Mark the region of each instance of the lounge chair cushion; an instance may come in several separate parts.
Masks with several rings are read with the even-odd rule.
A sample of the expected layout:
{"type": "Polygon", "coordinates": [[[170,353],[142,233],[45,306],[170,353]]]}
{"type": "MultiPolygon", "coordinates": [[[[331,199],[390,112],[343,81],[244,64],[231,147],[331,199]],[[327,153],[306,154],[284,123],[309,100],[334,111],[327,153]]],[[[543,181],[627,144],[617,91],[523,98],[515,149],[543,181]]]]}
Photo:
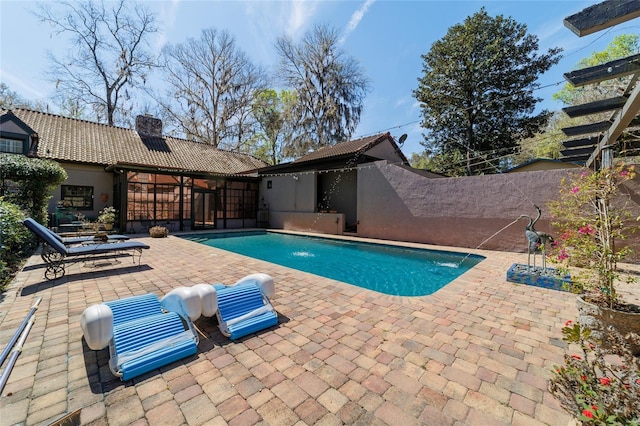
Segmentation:
{"type": "Polygon", "coordinates": [[[219,327],[222,333],[233,340],[240,338],[277,324],[278,320],[277,314],[270,302],[265,297],[256,283],[249,282],[228,287],[215,285],[217,298],[219,327]]]}
{"type": "MultiPolygon", "coordinates": [[[[100,242],[100,240],[97,240],[95,236],[64,237],[52,231],[50,231],[51,234],[65,245],[96,242],[100,242]]],[[[115,234],[107,235],[107,241],[111,242],[120,241],[125,241],[130,239],[130,237],[125,235],[115,234]]]]}
{"type": "Polygon", "coordinates": [[[196,353],[198,339],[185,312],[164,312],[155,293],[127,298],[105,303],[111,310],[113,314],[113,337],[109,346],[111,357],[109,365],[113,373],[123,379],[127,380],[196,353]]]}
{"type": "Polygon", "coordinates": [[[148,245],[138,241],[127,241],[115,243],[109,243],[93,244],[82,246],[67,248],[60,239],[56,238],[51,231],[31,218],[24,219],[24,224],[44,241],[52,248],[59,253],[67,256],[72,255],[77,255],[102,254],[114,251],[134,249],[149,249],[148,245]]]}
{"type": "Polygon", "coordinates": [[[69,257],[77,257],[126,251],[132,251],[134,262],[136,253],[141,256],[142,249],[149,249],[148,245],[138,241],[129,241],[113,243],[106,243],[92,244],[68,248],[64,244],[57,236],[45,227],[31,218],[27,218],[22,222],[25,226],[44,242],[44,247],[41,253],[41,256],[47,267],[45,274],[46,279],[55,279],[64,276],[65,272],[65,259],[69,257]]]}

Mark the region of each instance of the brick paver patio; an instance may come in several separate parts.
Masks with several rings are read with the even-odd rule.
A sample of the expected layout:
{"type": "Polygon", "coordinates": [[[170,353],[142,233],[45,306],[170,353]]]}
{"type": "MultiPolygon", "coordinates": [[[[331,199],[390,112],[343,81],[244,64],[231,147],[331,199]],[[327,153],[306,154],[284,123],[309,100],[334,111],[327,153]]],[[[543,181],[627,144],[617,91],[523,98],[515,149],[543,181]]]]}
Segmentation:
{"type": "Polygon", "coordinates": [[[505,282],[505,274],[511,263],[527,261],[524,254],[476,251],[488,258],[434,295],[422,297],[399,297],[383,295],[361,288],[227,252],[171,236],[164,239],[141,238],[152,247],[143,254],[141,266],[132,266],[128,257],[119,264],[90,269],[79,263],[69,268],[66,277],[50,282],[44,280],[42,260],[34,255],[0,299],[0,344],[4,347],[38,297],[42,297],[35,323],[0,400],[0,424],[49,424],[79,409],[81,424],[295,425],[308,424],[335,425],[462,425],[567,425],[571,420],[546,389],[553,364],[561,362],[566,347],[559,331],[565,320],[576,318],[575,295],[505,282]],[[274,277],[277,295],[271,300],[281,319],[278,326],[234,342],[222,337],[213,319],[202,318],[195,322],[208,338],[201,338],[197,354],[127,382],[114,378],[107,367],[108,349],[93,352],[84,343],[78,320],[83,310],[91,304],[149,292],[162,296],[175,287],[218,282],[229,284],[253,272],[265,272],[274,277]]]}

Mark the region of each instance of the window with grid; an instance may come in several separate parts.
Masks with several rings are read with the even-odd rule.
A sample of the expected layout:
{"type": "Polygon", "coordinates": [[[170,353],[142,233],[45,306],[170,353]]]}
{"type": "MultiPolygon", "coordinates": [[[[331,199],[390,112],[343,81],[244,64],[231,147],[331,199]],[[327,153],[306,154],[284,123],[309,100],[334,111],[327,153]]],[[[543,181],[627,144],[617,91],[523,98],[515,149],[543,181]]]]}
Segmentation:
{"type": "Polygon", "coordinates": [[[154,189],[155,183],[154,175],[147,173],[129,172],[127,176],[128,181],[127,188],[127,210],[128,220],[152,220],[154,209],[154,189]]]}
{"type": "Polygon", "coordinates": [[[93,210],[94,186],[61,185],[61,203],[64,207],[71,208],[78,210],[93,210]]]}
{"type": "Polygon", "coordinates": [[[226,197],[226,207],[227,219],[255,219],[257,216],[257,210],[258,184],[253,182],[249,183],[247,182],[229,181],[227,182],[226,197]]]}
{"type": "MultiPolygon", "coordinates": [[[[128,175],[128,220],[148,220],[161,221],[178,220],[180,217],[180,192],[181,180],[179,176],[146,173],[130,172],[128,175]]],[[[185,206],[185,218],[190,218],[190,197],[188,202],[185,206]]],[[[184,199],[190,196],[190,188],[186,186],[183,189],[184,199]]],[[[186,179],[185,185],[191,185],[190,179],[186,179]]]]}
{"type": "Polygon", "coordinates": [[[6,153],[23,154],[25,153],[25,141],[21,139],[16,139],[6,138],[2,137],[4,138],[0,138],[0,152],[6,153]]]}

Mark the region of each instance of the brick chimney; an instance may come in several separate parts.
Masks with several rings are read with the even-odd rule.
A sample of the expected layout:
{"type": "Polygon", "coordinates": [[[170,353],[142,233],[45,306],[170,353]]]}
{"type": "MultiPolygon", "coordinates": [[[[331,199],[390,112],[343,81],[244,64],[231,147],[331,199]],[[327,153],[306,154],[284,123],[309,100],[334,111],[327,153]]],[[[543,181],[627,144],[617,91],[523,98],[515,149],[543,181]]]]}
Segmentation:
{"type": "Polygon", "coordinates": [[[162,120],[147,114],[143,115],[138,115],[136,118],[136,131],[141,135],[145,136],[158,137],[162,137],[162,120]]]}

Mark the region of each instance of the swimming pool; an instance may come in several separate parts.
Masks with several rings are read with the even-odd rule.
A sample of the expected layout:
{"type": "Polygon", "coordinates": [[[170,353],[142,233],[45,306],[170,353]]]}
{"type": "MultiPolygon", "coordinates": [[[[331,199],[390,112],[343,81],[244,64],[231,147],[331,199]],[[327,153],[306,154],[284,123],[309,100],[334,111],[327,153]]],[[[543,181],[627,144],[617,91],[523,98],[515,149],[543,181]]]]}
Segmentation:
{"type": "Polygon", "coordinates": [[[422,296],[432,294],[483,260],[483,256],[452,252],[407,248],[380,244],[338,240],[327,238],[302,236],[259,231],[251,232],[230,232],[185,235],[181,237],[203,244],[337,280],[386,294],[402,296],[422,296]]]}

